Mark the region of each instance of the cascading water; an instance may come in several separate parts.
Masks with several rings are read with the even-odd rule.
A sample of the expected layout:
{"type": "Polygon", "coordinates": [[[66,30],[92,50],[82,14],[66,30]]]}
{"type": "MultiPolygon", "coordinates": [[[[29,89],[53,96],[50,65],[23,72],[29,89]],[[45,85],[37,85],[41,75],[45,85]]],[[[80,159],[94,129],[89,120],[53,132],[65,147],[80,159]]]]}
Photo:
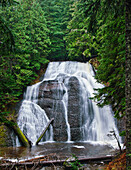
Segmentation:
{"type": "MultiPolygon", "coordinates": [[[[69,123],[69,115],[68,111],[69,97],[69,82],[71,77],[75,77],[79,83],[79,99],[80,119],[80,133],[81,138],[80,141],[99,141],[111,143],[111,142],[107,135],[113,128],[118,136],[118,132],[115,124],[110,106],[106,106],[102,108],[99,108],[96,103],[88,98],[93,97],[94,88],[101,88],[104,86],[98,83],[94,78],[94,73],[92,68],[89,63],[72,62],[50,62],[46,71],[44,78],[41,82],[27,88],[26,94],[20,109],[18,119],[18,124],[21,129],[28,138],[34,143],[35,143],[39,136],[49,120],[45,110],[41,108],[38,104],[39,88],[43,82],[53,81],[56,80],[59,84],[57,88],[58,92],[57,94],[58,96],[62,95],[62,100],[64,112],[64,118],[66,126],[67,136],[67,141],[69,142],[72,140],[71,123],[69,123]]],[[[52,126],[51,126],[49,131],[46,134],[45,141],[53,141],[53,132],[54,130],[52,126]]],[[[52,109],[52,113],[59,109],[57,104],[52,109]]]]}
{"type": "MultiPolygon", "coordinates": [[[[38,83],[32,86],[27,87],[27,92],[26,90],[25,98],[23,101],[19,111],[18,121],[18,125],[23,132],[34,145],[40,135],[41,131],[42,132],[46,125],[49,120],[44,110],[37,104],[37,100],[39,89],[39,84],[41,83],[38,83]]],[[[52,126],[51,125],[50,130],[46,135],[45,139],[48,141],[52,140],[53,132],[52,126]]]]}

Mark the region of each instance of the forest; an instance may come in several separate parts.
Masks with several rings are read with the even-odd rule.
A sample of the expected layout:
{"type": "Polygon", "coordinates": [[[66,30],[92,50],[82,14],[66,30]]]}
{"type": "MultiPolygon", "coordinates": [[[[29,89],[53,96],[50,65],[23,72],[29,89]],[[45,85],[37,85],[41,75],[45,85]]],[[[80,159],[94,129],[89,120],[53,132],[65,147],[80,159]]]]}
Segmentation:
{"type": "Polygon", "coordinates": [[[97,81],[106,85],[101,89],[96,89],[97,92],[92,100],[95,100],[100,107],[107,105],[111,105],[113,109],[115,118],[120,119],[125,116],[125,55],[126,51],[125,47],[126,43],[125,38],[126,26],[125,19],[126,11],[125,1],[121,0],[62,0],[0,0],[0,123],[12,124],[12,115],[10,108],[16,104],[21,98],[27,86],[33,84],[40,75],[46,69],[47,65],[50,61],[76,61],[85,62],[89,61],[95,68],[97,81]]]}

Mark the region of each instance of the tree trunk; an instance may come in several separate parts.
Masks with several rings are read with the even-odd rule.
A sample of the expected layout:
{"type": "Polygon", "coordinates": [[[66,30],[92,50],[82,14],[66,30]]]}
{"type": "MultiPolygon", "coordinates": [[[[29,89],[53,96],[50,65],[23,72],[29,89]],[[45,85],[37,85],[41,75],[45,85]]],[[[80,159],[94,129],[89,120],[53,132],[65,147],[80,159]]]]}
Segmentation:
{"type": "Polygon", "coordinates": [[[25,135],[23,133],[19,127],[16,123],[14,124],[6,124],[8,123],[4,124],[11,129],[13,129],[13,130],[18,137],[22,145],[23,146],[27,147],[31,147],[31,141],[29,141],[25,135]]]}
{"type": "Polygon", "coordinates": [[[45,128],[42,133],[38,139],[36,143],[37,146],[38,144],[46,132],[50,125],[54,120],[54,118],[52,118],[47,124],[45,128]]]}
{"type": "Polygon", "coordinates": [[[127,170],[130,169],[131,169],[131,55],[130,57],[131,53],[131,38],[130,40],[131,36],[131,1],[127,0],[126,1],[126,86],[125,90],[126,94],[126,156],[127,170]]]}

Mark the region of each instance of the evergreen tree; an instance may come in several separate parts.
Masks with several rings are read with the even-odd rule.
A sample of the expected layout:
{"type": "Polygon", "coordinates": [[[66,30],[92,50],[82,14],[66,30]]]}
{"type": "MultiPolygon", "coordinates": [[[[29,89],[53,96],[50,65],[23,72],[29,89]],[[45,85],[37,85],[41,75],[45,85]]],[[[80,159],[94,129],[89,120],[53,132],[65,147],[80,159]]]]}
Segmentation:
{"type": "Polygon", "coordinates": [[[124,115],[125,105],[125,76],[124,72],[125,68],[125,8],[123,0],[114,1],[90,0],[91,1],[83,0],[79,0],[74,3],[74,11],[72,15],[73,17],[71,21],[69,22],[68,27],[70,31],[66,38],[67,44],[67,49],[69,53],[69,60],[85,61],[89,57],[94,55],[98,55],[98,60],[100,64],[97,69],[96,78],[98,82],[106,83],[106,86],[102,89],[98,89],[98,93],[94,96],[97,101],[99,106],[103,106],[108,104],[112,105],[115,112],[115,116],[118,118],[124,115]]]}
{"type": "MultiPolygon", "coordinates": [[[[5,33],[0,35],[0,39],[2,50],[1,49],[0,70],[0,82],[1,80],[0,89],[0,101],[1,111],[4,111],[11,104],[18,101],[18,97],[22,94],[25,87],[30,84],[32,80],[36,78],[37,74],[36,75],[37,71],[41,69],[48,61],[46,57],[48,54],[49,49],[48,48],[50,41],[48,35],[49,30],[47,29],[46,22],[43,10],[42,10],[40,4],[33,0],[26,1],[22,1],[19,5],[12,5],[11,7],[5,8],[0,10],[0,14],[6,22],[6,25],[9,25],[7,30],[11,30],[11,34],[13,37],[15,44],[15,51],[10,50],[11,43],[6,44],[10,39],[8,41],[8,34],[5,33]]],[[[2,29],[5,25],[0,25],[2,29]]],[[[2,122],[4,118],[1,117],[2,122]]],[[[1,29],[1,33],[4,31],[1,29]]]]}
{"type": "Polygon", "coordinates": [[[70,9],[69,6],[72,2],[73,1],[66,0],[68,1],[60,0],[44,0],[40,1],[42,8],[45,12],[45,14],[47,21],[48,25],[48,29],[50,30],[49,36],[51,41],[50,50],[50,52],[48,56],[48,59],[52,61],[61,60],[67,60],[67,56],[65,40],[64,38],[66,33],[67,23],[69,21],[70,17],[70,15],[68,11],[70,9]]]}
{"type": "MultiPolygon", "coordinates": [[[[87,55],[89,57],[96,55],[97,53],[93,46],[94,39],[95,37],[91,31],[89,19],[90,21],[92,17],[92,14],[94,18],[94,14],[93,12],[89,12],[89,16],[86,16],[86,11],[89,6],[90,3],[91,5],[91,1],[87,2],[88,1],[81,1],[83,0],[74,2],[73,7],[74,10],[72,14],[72,18],[68,24],[67,28],[69,29],[69,32],[66,37],[67,44],[67,48],[69,55],[69,59],[71,60],[84,61],[84,63],[87,59],[87,55]]],[[[94,22],[92,21],[91,21],[92,23],[94,22]]]]}
{"type": "Polygon", "coordinates": [[[17,4],[18,2],[14,0],[0,0],[0,6],[5,7],[9,6],[13,4],[17,4]]]}
{"type": "Polygon", "coordinates": [[[99,22],[98,22],[97,26],[96,43],[94,45],[98,52],[100,65],[99,65],[96,77],[99,82],[105,82],[109,84],[104,88],[98,90],[98,94],[96,95],[96,99],[97,99],[100,106],[103,106],[107,104],[111,104],[113,108],[115,115],[115,117],[120,118],[118,117],[124,116],[125,112],[125,10],[124,1],[121,0],[116,2],[115,1],[111,1],[101,2],[101,6],[104,8],[99,12],[99,15],[97,17],[99,22]],[[104,17],[103,15],[106,11],[106,15],[104,17]]]}
{"type": "Polygon", "coordinates": [[[130,28],[131,22],[131,3],[130,1],[126,1],[126,86],[125,90],[126,98],[126,168],[127,170],[131,169],[131,55],[130,57],[131,53],[131,26],[130,28]]]}
{"type": "Polygon", "coordinates": [[[97,70],[96,78],[98,82],[103,82],[106,86],[102,89],[98,89],[98,92],[95,96],[99,105],[103,106],[107,104],[112,104],[116,117],[120,117],[124,115],[125,105],[125,91],[124,93],[125,83],[124,71],[125,69],[125,14],[124,1],[122,0],[105,1],[101,0],[66,0],[68,1],[60,0],[39,0],[40,4],[33,0],[26,1],[22,0],[19,5],[14,5],[11,7],[7,7],[11,1],[5,1],[4,9],[0,9],[0,33],[0,37],[1,57],[0,61],[1,67],[0,73],[1,77],[0,95],[1,101],[1,106],[7,105],[18,98],[22,93],[22,89],[34,79],[38,70],[42,67],[43,64],[48,62],[46,58],[52,61],[61,60],[70,60],[85,61],[90,57],[96,55],[98,56],[98,60],[100,64],[97,70]]]}

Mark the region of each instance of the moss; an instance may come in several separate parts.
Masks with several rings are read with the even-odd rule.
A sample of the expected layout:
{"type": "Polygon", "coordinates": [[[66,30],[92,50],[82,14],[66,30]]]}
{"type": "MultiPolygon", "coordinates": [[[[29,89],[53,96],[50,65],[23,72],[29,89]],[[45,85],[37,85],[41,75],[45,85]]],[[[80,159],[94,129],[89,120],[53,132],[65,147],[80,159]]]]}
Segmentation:
{"type": "Polygon", "coordinates": [[[19,125],[14,125],[16,126],[12,126],[12,128],[16,134],[19,138],[20,142],[21,140],[22,145],[26,147],[30,146],[28,141],[23,133],[18,126],[19,125]]]}
{"type": "Polygon", "coordinates": [[[0,146],[3,146],[1,147],[5,146],[9,145],[8,144],[7,140],[8,142],[8,130],[6,126],[2,125],[0,125],[0,146]]]}

